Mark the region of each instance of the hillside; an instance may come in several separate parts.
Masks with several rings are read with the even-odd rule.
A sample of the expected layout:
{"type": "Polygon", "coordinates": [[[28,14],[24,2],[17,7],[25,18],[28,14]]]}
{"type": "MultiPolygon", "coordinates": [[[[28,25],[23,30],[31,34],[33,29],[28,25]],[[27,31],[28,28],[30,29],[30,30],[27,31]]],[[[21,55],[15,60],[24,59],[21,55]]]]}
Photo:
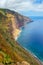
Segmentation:
{"type": "MultiPolygon", "coordinates": [[[[20,28],[23,27],[24,27],[24,25],[30,22],[31,22],[33,21],[29,18],[21,15],[16,12],[6,9],[0,9],[0,13],[1,17],[0,15],[0,20],[7,21],[6,25],[7,23],[7,27],[11,28],[9,29],[9,33],[10,31],[12,33],[14,38],[17,39],[17,38],[21,31],[20,28]]],[[[4,23],[4,22],[3,21],[3,23],[4,23]]]]}
{"type": "MultiPolygon", "coordinates": [[[[15,17],[17,19],[17,17],[16,16],[18,15],[19,16],[19,14],[18,13],[15,14],[16,13],[9,10],[3,10],[3,9],[0,9],[0,62],[1,64],[0,65],[43,65],[35,58],[32,55],[23,48],[14,40],[16,36],[15,36],[15,34],[18,34],[21,30],[20,30],[21,25],[20,25],[21,23],[19,24],[20,21],[17,20],[15,20],[15,17]],[[20,26],[18,26],[18,23],[20,26]],[[6,12],[8,12],[6,13],[6,12]],[[16,15],[17,14],[17,15],[16,15]]],[[[22,26],[24,26],[24,24],[27,22],[23,21],[24,23],[22,24],[22,26]]],[[[25,18],[25,19],[30,20],[27,18],[24,17],[23,19],[25,18]]],[[[30,21],[27,21],[30,22],[30,21]]],[[[20,19],[21,20],[21,18],[20,19]]],[[[21,15],[20,16],[21,16],[21,15]]],[[[22,22],[22,21],[21,21],[22,22]]]]}

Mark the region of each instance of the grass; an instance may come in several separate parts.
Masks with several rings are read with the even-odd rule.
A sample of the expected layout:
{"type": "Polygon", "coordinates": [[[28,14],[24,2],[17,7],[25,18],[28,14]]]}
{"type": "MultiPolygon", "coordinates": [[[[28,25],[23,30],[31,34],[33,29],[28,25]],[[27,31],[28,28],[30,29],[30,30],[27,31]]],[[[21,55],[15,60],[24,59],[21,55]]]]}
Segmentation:
{"type": "MultiPolygon", "coordinates": [[[[32,65],[39,65],[36,61],[27,51],[26,52],[24,48],[21,47],[18,43],[15,42],[14,39],[12,39],[12,36],[4,31],[2,30],[0,30],[1,32],[0,32],[1,33],[0,36],[1,36],[0,38],[0,40],[2,43],[1,44],[3,44],[4,47],[7,51],[4,50],[7,54],[9,54],[14,61],[14,62],[18,62],[18,61],[21,62],[25,60],[26,61],[29,62],[30,64],[32,64],[32,65]],[[3,37],[1,38],[1,37],[3,37]],[[2,39],[4,39],[2,40],[2,39]],[[5,45],[5,44],[7,44],[5,45]],[[2,35],[2,36],[1,35],[2,35]],[[2,41],[3,41],[3,42],[2,41]],[[10,53],[9,53],[10,52],[10,53]]],[[[2,48],[3,49],[3,47],[2,48]]]]}
{"type": "Polygon", "coordinates": [[[6,14],[6,10],[1,8],[0,7],[0,11],[4,16],[6,14]]]}
{"type": "MultiPolygon", "coordinates": [[[[7,62],[8,64],[11,61],[11,62],[15,62],[16,63],[16,62],[22,62],[22,61],[26,61],[29,62],[31,65],[39,65],[39,64],[33,56],[23,48],[13,39],[13,35],[11,35],[11,32],[8,32],[9,28],[7,24],[12,21],[11,21],[5,19],[5,20],[1,20],[1,22],[0,22],[0,48],[2,51],[0,51],[2,53],[2,55],[4,55],[4,61],[3,62],[4,62],[4,65],[7,62]],[[3,24],[3,23],[5,23],[3,24]],[[3,51],[3,52],[2,52],[3,51]],[[12,61],[11,60],[12,60],[12,61]]],[[[3,10],[3,12],[5,12],[5,10],[1,9],[0,10],[3,10]]],[[[3,13],[2,13],[3,14],[3,13]]]]}
{"type": "Polygon", "coordinates": [[[7,63],[8,64],[12,61],[9,55],[4,52],[5,51],[0,50],[0,53],[2,57],[0,58],[0,62],[4,63],[3,64],[7,63]]]}

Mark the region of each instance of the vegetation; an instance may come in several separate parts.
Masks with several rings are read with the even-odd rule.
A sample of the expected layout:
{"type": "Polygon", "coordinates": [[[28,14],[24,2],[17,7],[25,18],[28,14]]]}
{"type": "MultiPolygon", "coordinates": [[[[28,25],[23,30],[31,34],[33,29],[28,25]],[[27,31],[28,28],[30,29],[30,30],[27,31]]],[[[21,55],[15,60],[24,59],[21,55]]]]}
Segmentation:
{"type": "MultiPolygon", "coordinates": [[[[0,21],[0,62],[1,62],[5,65],[9,65],[13,63],[16,64],[14,63],[20,62],[21,63],[23,61],[27,61],[27,62],[31,64],[29,65],[40,65],[38,61],[36,61],[36,59],[28,52],[23,48],[14,40],[12,32],[12,25],[11,24],[12,22],[9,18],[5,17],[4,16],[2,12],[1,15],[2,13],[2,17],[0,21]],[[4,20],[4,18],[5,18],[5,19],[4,20]]],[[[4,12],[6,11],[4,10],[0,9],[4,12]]],[[[1,16],[0,15],[0,17],[1,17],[1,16]]],[[[13,20],[13,22],[14,22],[14,21],[13,20]]]]}
{"type": "Polygon", "coordinates": [[[11,63],[12,60],[11,59],[9,55],[4,52],[5,51],[0,50],[0,62],[4,63],[2,64],[7,64],[11,63]]]}

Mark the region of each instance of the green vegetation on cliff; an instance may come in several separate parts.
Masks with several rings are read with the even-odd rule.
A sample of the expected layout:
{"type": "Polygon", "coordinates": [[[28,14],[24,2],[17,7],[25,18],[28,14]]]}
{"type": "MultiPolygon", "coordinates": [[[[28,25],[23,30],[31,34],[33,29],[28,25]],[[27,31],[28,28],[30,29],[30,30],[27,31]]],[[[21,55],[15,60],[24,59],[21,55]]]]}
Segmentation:
{"type": "MultiPolygon", "coordinates": [[[[2,11],[2,12],[0,12],[0,14],[1,16],[0,16],[0,62],[2,62],[3,64],[5,64],[5,65],[9,65],[11,64],[14,63],[14,65],[16,65],[17,62],[21,63],[21,62],[25,61],[29,63],[28,65],[30,64],[30,65],[40,65],[40,62],[39,63],[37,59],[34,58],[33,56],[23,48],[14,39],[12,31],[13,31],[13,27],[12,27],[12,21],[8,18],[9,17],[3,14],[3,13],[5,13],[5,10],[3,10],[1,9],[0,11],[2,11]],[[2,12],[4,12],[2,13],[2,12]]],[[[10,13],[11,15],[13,15],[10,13]]],[[[14,22],[14,21],[13,22],[14,22]]]]}

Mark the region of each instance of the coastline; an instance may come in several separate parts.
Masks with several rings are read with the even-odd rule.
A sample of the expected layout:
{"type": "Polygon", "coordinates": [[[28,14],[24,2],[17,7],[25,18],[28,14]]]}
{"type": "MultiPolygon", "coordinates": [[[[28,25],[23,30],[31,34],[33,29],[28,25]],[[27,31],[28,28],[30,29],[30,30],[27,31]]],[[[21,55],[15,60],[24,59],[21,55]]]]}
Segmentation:
{"type": "Polygon", "coordinates": [[[43,65],[43,62],[36,56],[30,51],[24,47],[23,47],[34,59],[40,64],[38,65],[43,65]]]}
{"type": "MultiPolygon", "coordinates": [[[[25,48],[26,47],[21,46],[21,44],[16,40],[19,45],[22,49],[22,51],[23,49],[25,53],[26,51],[26,55],[27,54],[33,58],[38,64],[39,65],[43,65],[43,62],[40,61],[38,57],[37,59],[37,55],[36,57],[32,52],[25,48]]],[[[33,62],[34,62],[34,61],[33,60],[33,62]]]]}
{"type": "Polygon", "coordinates": [[[22,48],[27,51],[28,54],[34,58],[36,62],[38,62],[39,65],[43,65],[43,62],[33,53],[24,47],[22,47],[22,46],[18,41],[18,37],[19,39],[20,34],[22,31],[22,30],[21,28],[19,35],[18,35],[16,39],[15,37],[15,41],[17,41],[22,48]]]}
{"type": "MultiPolygon", "coordinates": [[[[43,65],[43,61],[42,61],[33,53],[24,47],[17,41],[19,40],[16,40],[20,45],[23,49],[24,48],[24,50],[26,50],[29,54],[30,55],[40,64],[38,65],[43,65]]],[[[19,37],[19,36],[18,35],[18,37],[19,37]]],[[[17,39],[18,39],[18,38],[17,37],[17,39]]]]}

